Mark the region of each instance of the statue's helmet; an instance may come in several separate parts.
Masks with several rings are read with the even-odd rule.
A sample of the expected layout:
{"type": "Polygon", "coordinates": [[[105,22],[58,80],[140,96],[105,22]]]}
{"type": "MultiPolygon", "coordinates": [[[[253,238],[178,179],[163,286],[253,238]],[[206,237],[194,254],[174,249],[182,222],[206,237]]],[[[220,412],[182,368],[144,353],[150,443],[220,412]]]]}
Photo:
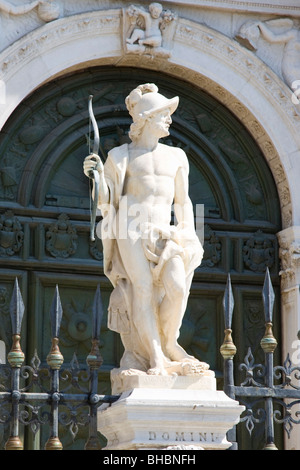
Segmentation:
{"type": "Polygon", "coordinates": [[[143,84],[134,89],[127,97],[125,101],[128,110],[133,119],[133,121],[137,121],[139,119],[148,117],[154,114],[162,111],[168,109],[172,115],[178,107],[179,99],[180,98],[176,97],[169,99],[164,96],[158,92],[158,87],[154,84],[143,84]]]}

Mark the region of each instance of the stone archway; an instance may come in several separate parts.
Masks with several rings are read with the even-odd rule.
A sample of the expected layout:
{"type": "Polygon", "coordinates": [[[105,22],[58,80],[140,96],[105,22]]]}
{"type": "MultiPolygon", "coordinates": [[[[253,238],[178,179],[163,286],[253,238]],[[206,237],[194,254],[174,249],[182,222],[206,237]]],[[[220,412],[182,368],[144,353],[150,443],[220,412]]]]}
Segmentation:
{"type": "MultiPolygon", "coordinates": [[[[229,110],[210,95],[184,81],[154,71],[125,67],[94,67],[84,71],[57,78],[41,87],[24,101],[7,122],[0,140],[1,170],[0,204],[9,205],[13,214],[21,225],[24,233],[24,242],[16,253],[2,257],[3,264],[10,272],[18,267],[28,278],[26,286],[30,307],[28,322],[27,351],[32,354],[35,340],[43,360],[48,351],[46,336],[48,329],[48,311],[53,285],[59,283],[65,316],[61,331],[61,347],[66,361],[71,360],[74,346],[83,361],[89,332],[89,303],[92,299],[96,283],[100,280],[106,307],[111,286],[103,275],[101,239],[89,244],[89,204],[88,183],[82,172],[82,161],[88,150],[86,136],[89,132],[87,103],[89,94],[94,94],[94,110],[100,129],[103,153],[126,140],[131,120],[124,105],[125,98],[131,89],[140,83],[150,80],[157,84],[161,92],[169,96],[180,95],[180,105],[174,117],[168,144],[183,147],[188,156],[190,164],[190,194],[194,204],[204,204],[205,226],[205,257],[194,278],[190,299],[181,332],[180,341],[188,351],[209,363],[218,375],[222,376],[222,359],[218,351],[223,339],[223,323],[222,300],[228,271],[234,283],[236,305],[234,325],[239,356],[242,361],[245,348],[250,344],[259,358],[259,344],[264,328],[261,294],[265,267],[270,267],[277,295],[277,321],[279,317],[278,304],[279,299],[278,252],[276,234],[281,227],[280,204],[274,180],[262,153],[253,138],[229,110]],[[260,255],[254,257],[248,247],[254,244],[260,255]],[[269,246],[268,255],[261,248],[261,241],[269,246]]],[[[107,371],[118,363],[120,345],[115,335],[103,324],[103,354],[107,371]]],[[[108,375],[104,372],[101,377],[104,387],[108,387],[108,375]]],[[[7,275],[3,271],[1,282],[10,285],[7,275]]],[[[279,324],[276,320],[275,332],[279,333],[279,324]]]]}
{"type": "Polygon", "coordinates": [[[42,84],[62,74],[85,68],[91,65],[110,65],[137,66],[160,71],[179,77],[184,76],[185,80],[198,86],[211,94],[230,109],[243,123],[259,144],[272,170],[278,189],[281,200],[283,228],[299,224],[299,213],[297,193],[297,182],[291,178],[287,179],[291,159],[296,160],[299,146],[299,117],[291,101],[291,93],[287,86],[264,64],[254,55],[234,41],[202,25],[179,18],[172,44],[172,55],[168,60],[157,57],[139,56],[124,53],[122,31],[122,10],[116,9],[81,14],[58,20],[43,26],[25,36],[0,54],[1,72],[1,79],[5,82],[7,99],[5,105],[1,105],[1,128],[13,110],[25,97],[42,84]],[[277,128],[282,129],[279,138],[277,128]]]}

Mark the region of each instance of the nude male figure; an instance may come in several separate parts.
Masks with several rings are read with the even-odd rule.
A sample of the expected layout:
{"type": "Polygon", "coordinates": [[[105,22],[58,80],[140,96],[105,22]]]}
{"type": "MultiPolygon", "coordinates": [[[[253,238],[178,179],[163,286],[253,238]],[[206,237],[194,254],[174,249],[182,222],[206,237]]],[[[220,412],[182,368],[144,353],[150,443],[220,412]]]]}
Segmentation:
{"type": "Polygon", "coordinates": [[[177,341],[186,305],[194,270],[201,262],[203,250],[195,232],[193,210],[188,194],[188,163],[186,155],[181,149],[160,144],[159,139],[168,135],[171,122],[171,115],[178,106],[178,97],[168,100],[157,92],[157,87],[151,83],[136,87],[125,100],[133,121],[130,134],[132,142],[111,151],[104,168],[100,158],[93,154],[85,158],[84,171],[88,177],[91,170],[97,168],[100,174],[100,186],[99,207],[112,203],[113,195],[118,192],[112,179],[120,181],[123,170],[123,179],[117,204],[117,233],[127,233],[126,237],[118,237],[116,233],[116,245],[110,259],[117,255],[117,260],[107,262],[109,275],[113,273],[113,265],[119,265],[121,260],[124,269],[110,276],[116,289],[124,277],[128,281],[131,295],[125,296],[130,305],[131,332],[134,336],[134,340],[125,345],[125,351],[121,366],[144,370],[149,374],[164,375],[178,370],[178,364],[191,363],[197,366],[202,364],[193,357],[187,354],[177,341]],[[137,231],[135,220],[137,215],[133,208],[139,209],[143,215],[137,231]],[[173,201],[177,222],[176,226],[170,226],[172,205],[173,201]],[[126,198],[128,214],[121,213],[123,199],[126,198]],[[158,301],[159,288],[164,293],[158,301]]]}

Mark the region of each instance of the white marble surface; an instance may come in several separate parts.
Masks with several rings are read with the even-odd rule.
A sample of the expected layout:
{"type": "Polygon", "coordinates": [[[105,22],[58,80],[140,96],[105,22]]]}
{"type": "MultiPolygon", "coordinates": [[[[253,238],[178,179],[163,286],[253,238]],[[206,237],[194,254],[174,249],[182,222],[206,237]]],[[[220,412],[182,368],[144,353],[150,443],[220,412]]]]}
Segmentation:
{"type": "Polygon", "coordinates": [[[101,234],[104,256],[104,271],[114,287],[108,309],[108,328],[120,333],[125,351],[120,362],[120,374],[146,373],[152,375],[200,375],[210,367],[188,354],[177,342],[182,321],[185,312],[194,271],[200,265],[203,254],[203,247],[196,233],[192,203],[189,197],[189,185],[188,181],[189,167],[187,156],[183,150],[160,143],[159,139],[168,136],[173,114],[178,107],[179,97],[168,98],[160,94],[157,86],[153,82],[140,85],[130,92],[125,101],[127,108],[132,119],[129,135],[131,143],[116,147],[110,151],[104,166],[98,154],[88,155],[84,161],[84,173],[89,178],[93,170],[97,171],[100,179],[98,205],[103,217],[101,234]],[[171,226],[172,210],[176,221],[171,226]]]}
{"type": "Polygon", "coordinates": [[[193,390],[209,390],[216,391],[216,379],[213,371],[207,371],[198,376],[193,375],[191,376],[180,376],[176,375],[168,376],[151,376],[146,374],[134,375],[122,374],[120,375],[112,370],[111,375],[112,394],[117,395],[134,389],[138,389],[142,388],[150,390],[151,389],[170,389],[193,390]]]}
{"type": "Polygon", "coordinates": [[[245,408],[227,397],[223,392],[212,389],[175,389],[137,388],[122,394],[119,400],[110,406],[102,405],[98,410],[98,429],[108,440],[107,446],[102,450],[135,450],[152,449],[157,450],[179,445],[190,446],[207,450],[224,450],[231,446],[226,438],[226,434],[239,420],[240,415],[245,408]]]}

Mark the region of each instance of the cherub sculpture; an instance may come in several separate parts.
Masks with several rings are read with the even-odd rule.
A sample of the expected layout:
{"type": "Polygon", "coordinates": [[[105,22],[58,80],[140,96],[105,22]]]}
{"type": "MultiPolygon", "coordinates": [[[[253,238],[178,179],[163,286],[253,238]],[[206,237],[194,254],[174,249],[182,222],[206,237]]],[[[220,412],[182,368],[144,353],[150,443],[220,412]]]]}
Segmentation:
{"type": "Polygon", "coordinates": [[[124,18],[125,44],[127,52],[142,54],[149,51],[152,54],[170,57],[170,41],[173,35],[173,31],[174,21],[176,17],[170,10],[163,10],[162,5],[158,3],[151,3],[149,6],[148,11],[141,7],[131,5],[125,12],[124,18]]]}

